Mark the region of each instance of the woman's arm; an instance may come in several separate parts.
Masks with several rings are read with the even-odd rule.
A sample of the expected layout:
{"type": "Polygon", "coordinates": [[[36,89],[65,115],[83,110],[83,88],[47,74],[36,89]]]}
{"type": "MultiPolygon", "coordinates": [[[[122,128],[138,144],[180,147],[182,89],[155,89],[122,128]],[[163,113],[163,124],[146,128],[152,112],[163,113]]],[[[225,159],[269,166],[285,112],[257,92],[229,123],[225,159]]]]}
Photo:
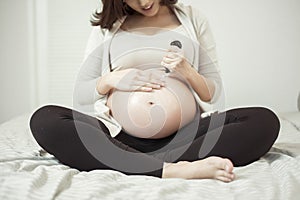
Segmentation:
{"type": "Polygon", "coordinates": [[[98,79],[97,84],[97,88],[96,86],[97,91],[100,95],[104,95],[110,92],[110,90],[115,89],[123,91],[140,91],[149,92],[153,90],[154,89],[159,89],[164,86],[164,82],[161,78],[165,72],[161,71],[145,71],[133,68],[128,68],[130,69],[127,69],[116,71],[111,72],[104,75],[98,79]]]}
{"type": "MultiPolygon", "coordinates": [[[[213,34],[208,21],[206,17],[199,12],[196,12],[202,17],[196,16],[195,20],[197,21],[197,31],[197,36],[199,44],[199,62],[197,70],[199,76],[194,76],[191,79],[191,84],[201,98],[201,82],[199,79],[203,78],[204,82],[207,87],[206,93],[207,99],[209,103],[213,103],[217,101],[221,93],[223,87],[217,55],[216,45],[213,34]],[[197,88],[197,82],[200,85],[197,88]],[[198,20],[201,19],[203,20],[198,20]]],[[[205,97],[203,100],[205,101],[205,97]]]]}
{"type": "Polygon", "coordinates": [[[184,75],[185,79],[187,80],[194,90],[198,95],[202,101],[206,102],[210,102],[212,99],[215,93],[215,85],[211,79],[207,78],[199,73],[191,66],[190,66],[184,75]]]}
{"type": "Polygon", "coordinates": [[[142,70],[134,69],[128,69],[110,72],[102,76],[102,70],[103,40],[103,32],[99,27],[95,27],[92,32],[90,36],[86,50],[85,57],[77,76],[73,93],[73,104],[75,108],[84,109],[89,109],[86,111],[92,111],[93,105],[97,100],[106,98],[109,91],[113,89],[116,89],[124,91],[152,91],[152,89],[158,89],[164,86],[164,82],[160,78],[160,73],[154,74],[151,72],[143,72],[142,70]]]}
{"type": "Polygon", "coordinates": [[[215,84],[209,79],[204,77],[204,76],[197,72],[197,70],[186,60],[184,56],[172,51],[171,52],[167,54],[164,58],[162,62],[162,65],[177,72],[191,85],[194,90],[198,95],[202,101],[209,102],[210,102],[215,92],[215,84]]]}
{"type": "Polygon", "coordinates": [[[203,15],[199,14],[194,14],[198,12],[193,12],[192,18],[194,19],[193,22],[196,28],[196,33],[199,44],[197,48],[198,52],[197,52],[199,60],[198,66],[194,66],[186,60],[183,54],[171,48],[169,54],[165,56],[162,62],[162,65],[171,68],[181,74],[190,84],[194,90],[198,95],[202,101],[210,103],[214,103],[218,98],[220,94],[222,86],[222,82],[218,65],[216,53],[216,47],[212,33],[209,25],[207,19],[203,15]]]}
{"type": "Polygon", "coordinates": [[[88,40],[87,47],[86,47],[84,59],[77,75],[73,92],[73,103],[74,107],[84,107],[93,104],[97,100],[105,97],[105,95],[101,95],[97,93],[96,89],[97,81],[101,77],[102,69],[102,61],[103,49],[101,45],[103,41],[104,36],[102,30],[98,27],[93,27],[92,31],[88,40]]]}

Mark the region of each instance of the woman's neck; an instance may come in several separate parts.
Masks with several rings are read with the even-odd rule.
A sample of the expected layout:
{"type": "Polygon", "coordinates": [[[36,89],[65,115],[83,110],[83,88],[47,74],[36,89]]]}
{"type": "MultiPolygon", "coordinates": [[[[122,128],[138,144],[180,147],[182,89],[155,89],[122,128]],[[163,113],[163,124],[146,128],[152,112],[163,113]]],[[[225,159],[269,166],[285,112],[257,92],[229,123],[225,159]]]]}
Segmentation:
{"type": "Polygon", "coordinates": [[[180,23],[177,18],[175,14],[171,9],[166,6],[162,6],[158,14],[152,17],[147,17],[143,15],[139,14],[137,14],[129,15],[121,27],[123,30],[127,30],[144,27],[163,27],[161,28],[170,27],[175,27],[179,25],[180,25],[180,23]]]}

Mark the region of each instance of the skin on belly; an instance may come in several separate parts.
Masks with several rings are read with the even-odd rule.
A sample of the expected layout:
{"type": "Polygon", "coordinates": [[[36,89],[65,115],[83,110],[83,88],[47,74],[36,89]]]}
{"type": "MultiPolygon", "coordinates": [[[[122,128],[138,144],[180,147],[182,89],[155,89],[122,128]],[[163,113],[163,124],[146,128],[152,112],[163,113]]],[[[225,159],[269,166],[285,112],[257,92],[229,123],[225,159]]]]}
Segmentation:
{"type": "Polygon", "coordinates": [[[196,103],[192,93],[187,86],[187,85],[175,78],[170,77],[166,77],[166,86],[160,89],[154,90],[151,92],[130,92],[118,91],[116,90],[111,93],[108,98],[107,105],[110,109],[112,115],[122,126],[125,132],[136,137],[143,138],[162,138],[170,135],[188,123],[192,121],[196,113],[196,103]]]}

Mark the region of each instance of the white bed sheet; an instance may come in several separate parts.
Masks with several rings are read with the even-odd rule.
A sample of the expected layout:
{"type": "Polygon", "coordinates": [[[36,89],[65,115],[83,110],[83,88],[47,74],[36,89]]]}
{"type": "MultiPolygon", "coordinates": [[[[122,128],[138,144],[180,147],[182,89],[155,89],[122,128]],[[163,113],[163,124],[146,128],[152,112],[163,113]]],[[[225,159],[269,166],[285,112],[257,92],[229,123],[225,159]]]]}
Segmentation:
{"type": "Polygon", "coordinates": [[[230,183],[225,183],[215,180],[186,180],[177,178],[169,179],[162,179],[155,177],[139,175],[133,175],[129,176],[117,171],[109,170],[96,170],[89,172],[81,172],[61,164],[52,156],[48,154],[40,155],[40,148],[34,140],[30,132],[28,122],[30,114],[20,116],[0,125],[0,199],[73,199],[145,199],[159,199],[163,200],[168,199],[223,199],[265,199],[300,199],[300,112],[286,113],[279,114],[281,123],[281,129],[280,134],[273,147],[266,155],[259,160],[247,166],[241,167],[235,167],[236,180],[230,183]]]}

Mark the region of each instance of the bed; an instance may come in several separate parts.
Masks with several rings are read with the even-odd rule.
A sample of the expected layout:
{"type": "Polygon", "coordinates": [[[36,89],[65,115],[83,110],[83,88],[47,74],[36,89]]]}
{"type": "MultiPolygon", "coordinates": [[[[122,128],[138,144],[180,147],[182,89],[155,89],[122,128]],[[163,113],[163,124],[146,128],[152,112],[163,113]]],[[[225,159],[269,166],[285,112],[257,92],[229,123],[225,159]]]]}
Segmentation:
{"type": "Polygon", "coordinates": [[[279,136],[274,145],[268,153],[259,160],[247,166],[235,168],[236,180],[230,183],[226,183],[215,180],[186,180],[177,178],[167,179],[162,179],[155,177],[139,175],[133,175],[129,176],[117,171],[109,170],[96,170],[88,172],[81,172],[77,170],[61,164],[51,155],[42,151],[33,138],[30,132],[28,122],[31,112],[17,117],[0,125],[0,199],[61,199],[65,200],[90,199],[163,199],[190,199],[262,199],[300,199],[300,112],[290,112],[288,113],[279,113],[281,124],[281,128],[279,136]]]}

